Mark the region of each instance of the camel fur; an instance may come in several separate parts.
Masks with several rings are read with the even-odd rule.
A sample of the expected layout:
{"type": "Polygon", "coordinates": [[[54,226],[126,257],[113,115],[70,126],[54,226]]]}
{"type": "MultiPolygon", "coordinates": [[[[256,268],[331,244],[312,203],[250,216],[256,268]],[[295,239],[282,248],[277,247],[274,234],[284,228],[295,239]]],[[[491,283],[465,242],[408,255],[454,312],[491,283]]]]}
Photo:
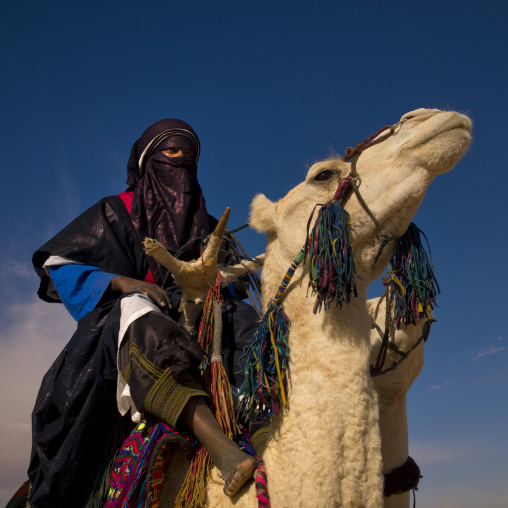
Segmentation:
{"type": "MultiPolygon", "coordinates": [[[[369,282],[380,275],[392,254],[392,248],[386,248],[373,267],[380,244],[377,227],[354,194],[345,206],[351,217],[352,244],[356,262],[358,297],[341,308],[332,306],[327,312],[312,313],[313,303],[307,293],[308,278],[303,267],[299,268],[289,286],[284,302],[286,312],[291,322],[289,412],[273,418],[268,444],[264,455],[272,507],[380,507],[384,506],[383,489],[382,434],[379,424],[379,398],[375,394],[369,371],[371,349],[367,294],[369,282]]],[[[453,112],[419,109],[403,116],[392,137],[364,151],[357,161],[360,193],[384,231],[400,238],[408,227],[430,184],[435,177],[452,169],[466,151],[470,140],[471,122],[467,117],[453,112]]],[[[259,231],[267,233],[268,242],[262,277],[265,307],[273,296],[287,269],[305,242],[307,221],[315,205],[327,202],[333,195],[340,180],[349,174],[350,165],[338,159],[331,159],[312,165],[304,181],[275,204],[262,195],[254,197],[250,224],[259,231]]],[[[233,499],[225,498],[220,485],[213,481],[208,486],[208,506],[257,507],[254,485],[244,488],[233,499]]],[[[401,430],[403,441],[408,436],[401,430]]]]}

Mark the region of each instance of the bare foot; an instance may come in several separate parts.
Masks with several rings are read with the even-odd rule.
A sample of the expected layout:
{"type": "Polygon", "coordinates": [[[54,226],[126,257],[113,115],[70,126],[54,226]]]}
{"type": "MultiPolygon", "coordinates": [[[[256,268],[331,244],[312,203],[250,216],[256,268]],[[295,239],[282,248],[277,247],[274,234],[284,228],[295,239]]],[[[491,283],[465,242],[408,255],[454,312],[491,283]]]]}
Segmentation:
{"type": "Polygon", "coordinates": [[[221,470],[225,479],[224,493],[228,496],[232,496],[237,493],[242,486],[251,478],[258,465],[257,460],[253,457],[239,450],[240,454],[235,453],[236,457],[240,458],[241,462],[237,462],[228,476],[225,471],[221,470]]]}
{"type": "Polygon", "coordinates": [[[258,465],[257,460],[241,450],[237,444],[225,435],[202,397],[193,397],[187,403],[181,415],[183,422],[209,452],[213,462],[219,469],[225,481],[224,493],[229,496],[233,496],[252,476],[258,465]]]}

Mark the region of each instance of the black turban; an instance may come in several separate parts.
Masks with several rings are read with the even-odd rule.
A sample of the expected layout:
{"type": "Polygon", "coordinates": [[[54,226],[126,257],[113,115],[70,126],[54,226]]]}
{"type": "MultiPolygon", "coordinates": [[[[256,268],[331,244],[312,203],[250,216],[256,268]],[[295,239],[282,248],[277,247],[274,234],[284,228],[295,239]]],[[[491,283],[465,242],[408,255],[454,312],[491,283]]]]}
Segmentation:
{"type": "MultiPolygon", "coordinates": [[[[211,232],[216,223],[215,219],[208,215],[204,198],[197,177],[197,162],[200,151],[199,139],[193,129],[185,122],[175,119],[159,120],[149,127],[133,145],[128,164],[128,176],[127,183],[133,191],[132,221],[141,242],[146,237],[155,238],[173,254],[189,242],[211,232]],[[184,148],[194,153],[192,159],[184,157],[169,157],[161,151],[173,146],[184,148]]],[[[166,274],[166,270],[149,257],[149,264],[157,284],[162,284],[166,274]]],[[[195,242],[183,259],[197,258],[200,254],[200,242],[195,242]]]]}

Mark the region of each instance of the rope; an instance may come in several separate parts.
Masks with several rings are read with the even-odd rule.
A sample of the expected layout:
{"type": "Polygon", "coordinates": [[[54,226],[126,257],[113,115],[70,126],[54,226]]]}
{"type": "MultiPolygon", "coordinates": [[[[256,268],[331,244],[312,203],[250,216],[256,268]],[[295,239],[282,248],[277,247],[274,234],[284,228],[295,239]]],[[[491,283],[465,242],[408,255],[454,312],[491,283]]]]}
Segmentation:
{"type": "Polygon", "coordinates": [[[271,504],[268,489],[268,483],[267,474],[263,459],[257,455],[256,451],[253,446],[251,438],[247,430],[243,428],[243,432],[238,441],[238,444],[241,449],[255,458],[258,462],[258,467],[255,476],[255,483],[256,495],[258,502],[258,508],[270,508],[271,504]]]}
{"type": "Polygon", "coordinates": [[[385,292],[383,296],[378,303],[376,310],[376,315],[379,308],[379,304],[383,298],[386,298],[385,325],[385,329],[383,334],[380,348],[373,371],[374,374],[380,372],[385,361],[388,348],[388,344],[389,330],[391,321],[391,317],[390,304],[388,300],[388,295],[390,284],[390,277],[382,277],[382,281],[385,288],[385,292]]]}
{"type": "MultiPolygon", "coordinates": [[[[242,277],[246,282],[244,289],[254,308],[259,317],[261,318],[263,314],[262,309],[261,284],[261,280],[256,272],[251,272],[242,277]]],[[[237,231],[248,226],[248,223],[230,232],[226,229],[225,239],[230,248],[230,254],[232,254],[236,263],[240,262],[242,260],[247,260],[259,263],[257,260],[249,257],[237,237],[233,235],[233,231],[237,231]]]]}
{"type": "Polygon", "coordinates": [[[415,344],[407,351],[400,350],[396,345],[394,340],[386,340],[387,333],[392,320],[389,309],[388,294],[388,287],[385,283],[385,279],[389,279],[387,277],[383,277],[383,283],[386,287],[385,292],[379,300],[372,319],[372,328],[376,328],[382,340],[382,343],[376,361],[376,365],[370,365],[370,369],[371,377],[376,377],[385,374],[390,371],[395,370],[398,365],[408,358],[410,354],[419,346],[422,341],[426,342],[430,333],[431,324],[436,320],[428,320],[424,325],[422,334],[415,344]],[[381,302],[386,298],[387,300],[387,308],[385,320],[385,328],[384,333],[375,321],[381,302]],[[397,353],[402,358],[398,361],[393,361],[391,366],[382,371],[386,356],[386,349],[383,354],[383,345],[386,343],[385,347],[397,353]]]}
{"type": "Polygon", "coordinates": [[[233,234],[250,226],[250,223],[245,223],[244,225],[240,226],[237,228],[233,230],[226,230],[226,233],[224,234],[233,234]]]}
{"type": "Polygon", "coordinates": [[[406,352],[399,350],[393,341],[388,342],[388,347],[402,357],[399,361],[394,361],[391,366],[385,369],[378,372],[374,372],[374,366],[371,365],[370,368],[371,377],[374,377],[385,374],[390,371],[395,370],[402,362],[408,358],[410,354],[419,346],[422,341],[426,342],[430,333],[430,329],[432,324],[436,320],[428,320],[424,325],[423,333],[416,343],[408,350],[406,352]]]}
{"type": "Polygon", "coordinates": [[[393,125],[387,125],[374,133],[362,142],[358,142],[355,148],[348,147],[345,152],[345,156],[341,159],[345,162],[349,162],[353,157],[358,156],[366,149],[375,145],[385,140],[395,133],[395,129],[407,120],[404,119],[399,122],[393,125]],[[386,130],[390,130],[387,134],[377,139],[375,139],[379,134],[386,130]]]}
{"type": "Polygon", "coordinates": [[[287,271],[275,295],[274,300],[276,303],[280,304],[287,288],[296,270],[305,258],[305,252],[306,244],[300,251],[295,258],[289,269],[287,271]]]}
{"type": "MultiPolygon", "coordinates": [[[[395,129],[406,120],[402,120],[396,124],[385,126],[374,133],[362,142],[358,142],[355,148],[349,147],[346,149],[345,156],[341,159],[345,162],[351,161],[351,168],[349,176],[353,181],[352,188],[359,202],[374,224],[378,232],[377,239],[381,241],[381,244],[372,265],[372,269],[379,259],[383,250],[386,245],[394,243],[398,238],[394,237],[388,232],[384,231],[374,215],[361,195],[359,188],[361,181],[356,168],[356,164],[361,153],[368,148],[373,146],[385,140],[395,133],[395,129]],[[390,131],[386,134],[374,140],[379,134],[387,129],[390,131]]],[[[350,197],[348,195],[343,203],[350,197]]]]}

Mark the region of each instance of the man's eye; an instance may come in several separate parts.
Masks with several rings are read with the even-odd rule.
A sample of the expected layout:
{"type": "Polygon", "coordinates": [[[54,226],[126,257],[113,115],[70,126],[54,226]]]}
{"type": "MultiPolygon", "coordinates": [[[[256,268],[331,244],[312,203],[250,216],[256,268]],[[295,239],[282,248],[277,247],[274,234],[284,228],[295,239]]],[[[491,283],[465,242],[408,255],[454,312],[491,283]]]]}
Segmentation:
{"type": "Polygon", "coordinates": [[[334,176],[334,172],[330,170],[326,170],[316,175],[317,176],[313,179],[316,181],[326,181],[330,179],[334,176]]]}

